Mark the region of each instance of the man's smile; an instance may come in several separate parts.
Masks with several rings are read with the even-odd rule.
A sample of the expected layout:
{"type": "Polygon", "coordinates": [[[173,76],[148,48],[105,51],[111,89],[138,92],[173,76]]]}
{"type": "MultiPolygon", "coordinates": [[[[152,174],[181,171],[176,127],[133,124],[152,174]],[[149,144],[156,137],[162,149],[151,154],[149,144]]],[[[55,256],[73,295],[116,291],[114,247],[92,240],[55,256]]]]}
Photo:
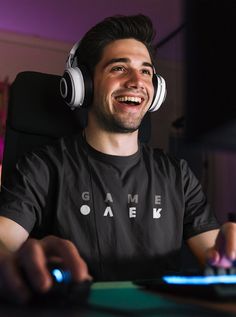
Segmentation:
{"type": "Polygon", "coordinates": [[[144,98],[136,96],[122,95],[124,96],[118,96],[114,98],[113,99],[113,105],[116,113],[117,112],[121,112],[136,113],[140,113],[141,109],[143,109],[145,100],[144,98]]]}
{"type": "Polygon", "coordinates": [[[145,102],[147,102],[147,95],[142,91],[138,91],[123,89],[120,90],[115,92],[112,97],[115,102],[114,104],[119,107],[121,106],[122,107],[121,109],[129,111],[138,111],[143,107],[145,102]]]}
{"type": "Polygon", "coordinates": [[[136,105],[140,105],[142,103],[143,99],[143,98],[135,96],[119,96],[115,98],[118,102],[123,103],[136,105]]]}

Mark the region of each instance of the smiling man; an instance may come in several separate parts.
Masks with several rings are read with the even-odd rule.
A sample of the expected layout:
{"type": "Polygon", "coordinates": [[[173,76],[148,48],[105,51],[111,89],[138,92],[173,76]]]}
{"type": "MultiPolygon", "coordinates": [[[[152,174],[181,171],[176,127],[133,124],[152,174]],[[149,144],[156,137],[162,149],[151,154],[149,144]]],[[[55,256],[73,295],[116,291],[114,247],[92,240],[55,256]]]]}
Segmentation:
{"type": "Polygon", "coordinates": [[[150,106],[153,98],[153,86],[152,82],[153,72],[153,68],[149,54],[144,44],[133,39],[116,40],[109,44],[104,50],[103,57],[96,67],[94,79],[94,85],[95,89],[94,96],[94,106],[90,113],[90,117],[94,112],[96,120],[102,127],[105,131],[119,133],[124,133],[137,131],[145,114],[150,106]]]}
{"type": "Polygon", "coordinates": [[[73,108],[77,106],[88,107],[88,125],[81,134],[59,140],[54,146],[47,146],[33,152],[20,160],[17,165],[13,176],[2,189],[0,203],[0,285],[14,300],[27,301],[31,294],[21,275],[22,269],[38,292],[45,292],[53,285],[48,270],[48,263],[55,261],[70,270],[75,281],[90,279],[99,280],[119,280],[155,277],[165,272],[178,270],[179,257],[183,238],[187,243],[202,265],[209,261],[215,265],[230,266],[236,257],[236,232],[234,223],[226,223],[220,229],[208,205],[199,183],[185,161],[170,157],[160,150],[138,142],[138,129],[146,112],[157,110],[163,101],[165,93],[162,79],[156,73],[153,39],[155,34],[150,19],[142,15],[135,16],[117,16],[106,19],[89,30],[69,58],[71,62],[62,79],[62,94],[68,104],[73,108]],[[79,91],[79,102],[72,102],[69,97],[77,96],[79,91]]]}
{"type": "Polygon", "coordinates": [[[149,53],[144,44],[134,39],[123,39],[114,41],[105,47],[102,58],[96,66],[94,74],[94,101],[88,116],[88,126],[85,130],[87,141],[98,150],[108,154],[116,154],[127,155],[135,153],[138,149],[138,129],[145,114],[153,101],[154,89],[152,81],[153,75],[153,67],[149,53]],[[124,153],[124,142],[127,146],[124,153]]]}

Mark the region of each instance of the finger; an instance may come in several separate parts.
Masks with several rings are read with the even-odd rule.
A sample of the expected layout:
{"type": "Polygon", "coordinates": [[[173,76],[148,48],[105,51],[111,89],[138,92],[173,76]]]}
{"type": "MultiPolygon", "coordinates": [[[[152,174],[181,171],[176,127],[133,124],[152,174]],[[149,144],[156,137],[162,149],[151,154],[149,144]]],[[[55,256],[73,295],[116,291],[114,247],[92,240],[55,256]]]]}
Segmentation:
{"type": "Polygon", "coordinates": [[[38,241],[33,239],[29,239],[18,252],[18,260],[21,267],[31,287],[35,290],[41,292],[45,292],[53,285],[52,279],[48,271],[47,265],[47,261],[43,250],[41,245],[38,241]]]}
{"type": "Polygon", "coordinates": [[[80,255],[76,247],[71,241],[51,236],[41,240],[41,243],[46,254],[52,256],[59,256],[62,260],[64,265],[71,273],[74,280],[76,281],[91,280],[92,278],[89,273],[87,265],[80,255]]]}
{"type": "Polygon", "coordinates": [[[207,263],[210,265],[217,266],[218,262],[219,264],[220,259],[220,255],[215,248],[210,248],[207,252],[206,259],[207,257],[207,263]]]}
{"type": "Polygon", "coordinates": [[[219,254],[216,250],[212,248],[213,249],[208,250],[207,255],[207,264],[218,267],[229,268],[232,266],[232,261],[230,260],[226,257],[219,254]]]}
{"type": "Polygon", "coordinates": [[[19,270],[16,264],[16,261],[11,257],[1,262],[0,269],[0,296],[4,299],[13,301],[17,303],[24,303],[28,301],[30,297],[30,292],[24,280],[21,275],[19,270]]]}
{"type": "Polygon", "coordinates": [[[236,258],[236,223],[228,222],[223,227],[223,232],[225,240],[225,256],[232,261],[234,261],[236,258]]]}

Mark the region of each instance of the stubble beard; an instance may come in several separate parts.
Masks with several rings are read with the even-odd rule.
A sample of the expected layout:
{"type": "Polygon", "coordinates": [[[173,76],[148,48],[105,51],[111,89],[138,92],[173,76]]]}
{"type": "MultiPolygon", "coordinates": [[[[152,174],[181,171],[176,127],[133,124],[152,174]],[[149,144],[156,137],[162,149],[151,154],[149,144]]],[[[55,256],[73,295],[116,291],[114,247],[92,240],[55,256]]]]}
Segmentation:
{"type": "Polygon", "coordinates": [[[113,133],[130,133],[134,132],[138,130],[141,124],[144,114],[140,114],[140,116],[135,119],[131,118],[132,114],[130,114],[130,119],[127,113],[127,118],[122,118],[121,116],[114,114],[115,115],[104,113],[106,112],[100,111],[102,110],[97,108],[99,107],[94,107],[94,111],[95,117],[98,123],[105,131],[113,133]]]}

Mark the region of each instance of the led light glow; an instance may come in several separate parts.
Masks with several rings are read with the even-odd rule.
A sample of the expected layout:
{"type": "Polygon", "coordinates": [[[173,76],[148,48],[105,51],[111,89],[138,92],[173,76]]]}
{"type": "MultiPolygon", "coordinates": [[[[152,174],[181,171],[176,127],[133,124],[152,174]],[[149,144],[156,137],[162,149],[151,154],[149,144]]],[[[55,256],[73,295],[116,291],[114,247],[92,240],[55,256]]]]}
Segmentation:
{"type": "Polygon", "coordinates": [[[71,280],[71,273],[68,271],[64,271],[60,269],[56,268],[51,271],[52,276],[55,278],[55,279],[57,283],[69,283],[71,280]]]}
{"type": "Polygon", "coordinates": [[[221,284],[235,284],[236,282],[236,275],[216,275],[214,276],[164,276],[162,277],[165,282],[169,284],[188,285],[202,285],[221,284]]]}
{"type": "Polygon", "coordinates": [[[62,270],[57,269],[53,269],[51,273],[58,283],[62,283],[63,281],[63,275],[61,271],[62,270]]]}

